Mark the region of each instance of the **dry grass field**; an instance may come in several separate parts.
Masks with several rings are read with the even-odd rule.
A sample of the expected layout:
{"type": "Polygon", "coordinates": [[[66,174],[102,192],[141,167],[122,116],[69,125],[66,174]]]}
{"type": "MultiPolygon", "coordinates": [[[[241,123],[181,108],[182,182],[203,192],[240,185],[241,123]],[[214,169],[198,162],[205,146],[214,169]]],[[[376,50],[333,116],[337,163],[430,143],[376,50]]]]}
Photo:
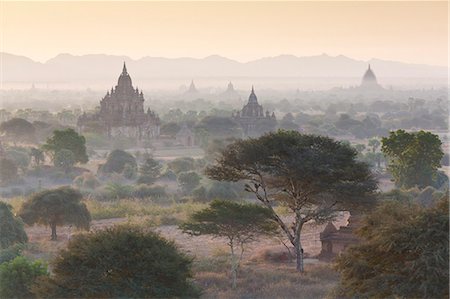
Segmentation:
{"type": "MultiPolygon", "coordinates": [[[[148,213],[147,215],[93,220],[91,230],[98,230],[115,225],[129,223],[145,226],[155,230],[165,237],[175,241],[179,248],[194,258],[194,281],[202,290],[202,298],[327,298],[336,284],[338,277],[329,264],[320,262],[312,257],[320,252],[319,234],[323,229],[323,225],[306,225],[304,230],[303,245],[305,249],[305,274],[301,275],[295,271],[294,261],[290,257],[286,247],[277,239],[263,239],[251,244],[245,252],[242,264],[239,271],[237,288],[233,290],[230,283],[229,274],[229,253],[225,240],[206,236],[193,237],[182,233],[176,225],[160,225],[171,220],[166,220],[161,221],[161,216],[167,217],[163,207],[154,214],[148,213]]],[[[43,226],[25,227],[29,238],[29,245],[24,255],[34,258],[38,258],[50,262],[60,249],[64,248],[71,237],[78,232],[74,229],[69,227],[58,227],[58,241],[50,241],[50,228],[43,226]]],[[[168,219],[179,221],[185,218],[185,213],[181,213],[182,207],[166,207],[173,217],[168,219]]],[[[344,226],[348,216],[343,214],[335,224],[344,226]]],[[[200,208],[191,206],[187,210],[200,208]]]]}

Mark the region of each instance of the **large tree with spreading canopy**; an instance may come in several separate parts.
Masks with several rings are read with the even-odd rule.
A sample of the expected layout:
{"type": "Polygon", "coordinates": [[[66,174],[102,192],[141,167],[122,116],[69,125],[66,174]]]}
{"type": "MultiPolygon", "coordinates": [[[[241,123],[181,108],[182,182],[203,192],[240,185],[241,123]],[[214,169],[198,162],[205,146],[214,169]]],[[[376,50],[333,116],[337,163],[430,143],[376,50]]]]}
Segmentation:
{"type": "Polygon", "coordinates": [[[300,238],[302,229],[305,223],[312,220],[318,222],[328,221],[336,211],[348,209],[355,205],[369,202],[377,186],[367,165],[356,160],[357,153],[354,149],[347,145],[327,137],[312,135],[305,135],[295,131],[285,131],[281,130],[275,133],[269,133],[257,139],[239,140],[229,145],[221,154],[216,164],[207,168],[206,173],[210,178],[223,181],[246,181],[246,191],[254,194],[257,199],[273,212],[272,216],[284,232],[295,249],[297,260],[297,270],[303,273],[303,256],[300,238]],[[294,214],[293,222],[289,223],[277,214],[273,207],[277,204],[284,205],[294,214]]]}

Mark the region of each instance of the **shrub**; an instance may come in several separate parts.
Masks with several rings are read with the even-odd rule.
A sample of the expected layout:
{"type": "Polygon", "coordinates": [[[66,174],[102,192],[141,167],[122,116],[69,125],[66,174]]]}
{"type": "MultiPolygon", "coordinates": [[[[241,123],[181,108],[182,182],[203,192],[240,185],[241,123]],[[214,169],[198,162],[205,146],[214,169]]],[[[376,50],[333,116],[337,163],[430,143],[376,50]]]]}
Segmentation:
{"type": "Polygon", "coordinates": [[[21,243],[17,243],[13,245],[4,249],[0,250],[0,264],[7,262],[8,262],[21,255],[24,248],[25,248],[25,244],[21,243]]]}
{"type": "Polygon", "coordinates": [[[23,223],[20,218],[15,217],[12,212],[12,208],[10,205],[0,201],[0,249],[3,249],[15,244],[16,243],[24,243],[28,241],[28,239],[23,227],[23,223]]]}
{"type": "Polygon", "coordinates": [[[181,172],[185,172],[189,171],[194,170],[195,166],[195,161],[193,158],[189,157],[181,157],[183,158],[178,158],[168,163],[169,169],[170,169],[177,174],[181,172]]]}
{"type": "Polygon", "coordinates": [[[184,194],[188,194],[198,186],[200,182],[201,178],[197,173],[193,171],[188,171],[190,172],[183,172],[179,173],[178,178],[178,182],[184,194]]]}
{"type": "Polygon", "coordinates": [[[79,188],[88,189],[94,189],[100,186],[100,182],[98,180],[95,175],[89,172],[86,172],[81,175],[76,177],[73,181],[73,184],[79,188]]]}
{"type": "Polygon", "coordinates": [[[144,184],[142,184],[135,187],[133,192],[132,193],[133,197],[140,198],[149,198],[149,197],[153,198],[157,198],[166,197],[167,195],[165,188],[165,187],[157,185],[151,186],[144,184]]]}
{"type": "Polygon", "coordinates": [[[126,164],[131,165],[131,167],[136,168],[137,164],[135,158],[130,154],[122,150],[113,150],[108,156],[106,163],[102,166],[101,171],[106,174],[110,174],[114,172],[117,173],[121,173],[124,171],[126,164]]]}
{"type": "Polygon", "coordinates": [[[33,284],[38,277],[42,277],[48,275],[47,272],[46,265],[39,261],[31,262],[24,257],[19,256],[11,260],[0,265],[0,298],[35,298],[35,297],[31,290],[33,284]]]}
{"type": "Polygon", "coordinates": [[[0,161],[0,182],[3,184],[8,184],[16,180],[18,171],[17,166],[13,160],[5,158],[1,158],[0,161]]]}
{"type": "Polygon", "coordinates": [[[209,187],[207,191],[206,196],[208,199],[218,199],[233,200],[238,199],[239,195],[237,193],[233,188],[233,184],[229,182],[225,182],[213,181],[209,187]]]}
{"type": "Polygon", "coordinates": [[[75,236],[69,243],[67,249],[62,250],[54,262],[53,267],[54,276],[49,278],[37,288],[37,293],[43,297],[58,298],[115,298],[119,297],[144,298],[195,297],[199,294],[190,283],[191,273],[191,260],[178,251],[174,243],[166,240],[153,232],[145,232],[135,227],[125,226],[118,226],[108,229],[75,236]]]}

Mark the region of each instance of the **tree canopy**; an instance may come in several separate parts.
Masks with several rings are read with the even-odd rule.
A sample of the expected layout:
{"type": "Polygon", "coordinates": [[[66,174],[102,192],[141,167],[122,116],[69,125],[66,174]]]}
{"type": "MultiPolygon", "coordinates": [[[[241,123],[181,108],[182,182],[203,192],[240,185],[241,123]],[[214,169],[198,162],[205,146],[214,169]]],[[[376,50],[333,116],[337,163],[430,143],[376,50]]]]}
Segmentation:
{"type": "Polygon", "coordinates": [[[70,150],[74,155],[75,163],[88,163],[88,156],[86,152],[86,141],[84,136],[80,135],[72,129],[67,129],[65,130],[55,130],[52,136],[48,138],[45,144],[43,145],[43,149],[47,152],[54,158],[59,151],[64,150],[70,150]]]}
{"type": "Polygon", "coordinates": [[[57,240],[56,226],[60,226],[70,224],[74,225],[78,228],[83,229],[89,229],[91,218],[90,214],[85,204],[81,202],[82,197],[81,193],[69,187],[60,187],[60,188],[42,191],[33,195],[33,196],[24,203],[19,214],[24,221],[26,223],[30,225],[37,223],[51,226],[52,231],[51,240],[57,240]]]}
{"type": "Polygon", "coordinates": [[[77,235],[69,241],[68,247],[60,252],[53,264],[53,276],[46,280],[40,282],[38,293],[44,298],[152,298],[197,297],[198,293],[190,283],[191,273],[191,259],[180,253],[174,243],[163,238],[153,232],[144,231],[135,227],[125,226],[117,226],[110,228],[89,233],[77,235]]]}
{"type": "Polygon", "coordinates": [[[113,151],[108,155],[106,163],[101,168],[102,172],[107,174],[115,172],[116,173],[122,173],[124,170],[126,165],[130,165],[131,167],[136,168],[137,167],[137,163],[135,157],[129,153],[125,151],[116,149],[118,150],[113,151]]]}
{"type": "Polygon", "coordinates": [[[139,170],[140,175],[138,179],[138,183],[141,184],[150,184],[156,181],[159,176],[161,175],[161,171],[162,167],[160,163],[152,158],[146,158],[144,162],[141,166],[139,170]]]}
{"type": "Polygon", "coordinates": [[[13,245],[16,243],[27,243],[28,239],[24,229],[22,220],[19,218],[14,216],[12,212],[12,207],[8,204],[0,201],[0,249],[3,249],[13,245]]]}
{"type": "Polygon", "coordinates": [[[0,132],[6,135],[7,138],[11,138],[11,140],[15,142],[18,141],[35,141],[35,133],[36,129],[31,123],[24,119],[20,118],[13,118],[0,124],[0,132]]]}
{"type": "Polygon", "coordinates": [[[297,270],[303,271],[303,262],[301,251],[300,235],[303,225],[310,220],[318,222],[329,220],[337,210],[348,209],[352,206],[361,204],[371,197],[377,186],[367,165],[356,160],[356,151],[347,145],[327,137],[312,135],[304,135],[294,131],[280,131],[273,133],[269,133],[257,139],[240,140],[230,145],[223,151],[216,164],[207,168],[206,172],[209,177],[216,180],[233,181],[243,180],[247,182],[246,191],[253,193],[257,199],[273,212],[273,216],[295,248],[297,257],[297,270]],[[276,203],[284,205],[294,214],[294,220],[291,225],[276,214],[272,206],[276,203]]]}
{"type": "Polygon", "coordinates": [[[423,188],[433,184],[437,174],[437,170],[440,166],[440,162],[444,154],[441,148],[441,142],[438,136],[428,132],[422,131],[411,133],[402,130],[398,130],[390,133],[389,137],[382,138],[382,151],[388,158],[388,169],[392,174],[396,182],[397,186],[408,188],[416,186],[423,188]]]}
{"type": "Polygon", "coordinates": [[[448,194],[439,200],[437,204],[430,208],[426,208],[416,203],[409,201],[390,200],[382,202],[372,213],[365,218],[357,234],[362,238],[362,243],[349,248],[344,253],[338,257],[336,267],[341,274],[340,294],[346,297],[373,298],[448,298],[449,264],[449,229],[448,206],[448,194]]]}
{"type": "Polygon", "coordinates": [[[0,265],[0,298],[37,298],[33,293],[33,286],[37,278],[47,276],[48,274],[46,265],[40,261],[36,261],[32,262],[21,256],[19,256],[11,260],[0,265]]]}

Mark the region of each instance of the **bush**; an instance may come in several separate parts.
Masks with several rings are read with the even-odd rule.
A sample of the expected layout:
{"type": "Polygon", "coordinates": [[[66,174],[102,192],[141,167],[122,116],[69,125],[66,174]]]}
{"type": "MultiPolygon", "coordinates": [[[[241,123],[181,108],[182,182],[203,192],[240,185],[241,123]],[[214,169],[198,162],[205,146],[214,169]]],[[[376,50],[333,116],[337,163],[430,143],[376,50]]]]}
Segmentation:
{"type": "Polygon", "coordinates": [[[26,246],[22,243],[18,243],[16,244],[11,246],[7,248],[0,250],[0,265],[6,262],[8,262],[12,260],[21,255],[23,250],[25,247],[26,246]]]}
{"type": "Polygon", "coordinates": [[[73,181],[73,183],[76,187],[86,189],[94,189],[101,185],[100,184],[100,183],[96,177],[96,176],[89,172],[86,172],[81,175],[76,177],[73,181]]]}
{"type": "Polygon", "coordinates": [[[165,188],[165,187],[157,185],[151,186],[144,184],[142,184],[135,187],[133,192],[132,193],[133,197],[140,198],[157,198],[166,197],[167,195],[165,188]]]}
{"type": "Polygon", "coordinates": [[[1,158],[0,161],[0,182],[3,184],[8,184],[14,182],[17,178],[18,170],[17,166],[14,161],[6,158],[1,158]]]}
{"type": "Polygon", "coordinates": [[[181,157],[183,158],[178,158],[168,163],[168,166],[174,173],[179,174],[180,172],[184,172],[191,171],[195,169],[195,161],[193,158],[189,157],[181,157]]]}
{"type": "Polygon", "coordinates": [[[12,212],[12,208],[10,205],[0,201],[0,249],[3,249],[15,244],[16,243],[24,243],[28,241],[28,239],[23,226],[23,223],[20,218],[15,217],[12,212]]]}
{"type": "Polygon", "coordinates": [[[0,298],[35,298],[35,295],[30,291],[36,279],[48,275],[46,265],[39,261],[31,262],[24,257],[18,256],[11,261],[0,264],[0,298]]]}
{"type": "Polygon", "coordinates": [[[53,272],[54,276],[43,282],[37,290],[37,295],[49,298],[115,298],[119,297],[144,298],[193,297],[199,296],[197,290],[190,284],[191,272],[191,260],[178,251],[174,243],[166,240],[153,232],[145,232],[135,227],[125,226],[118,226],[108,229],[75,236],[69,243],[67,249],[62,250],[54,262],[53,272]]]}
{"type": "Polygon", "coordinates": [[[178,182],[184,194],[188,194],[198,186],[200,182],[201,178],[197,173],[193,171],[188,171],[190,172],[183,172],[179,173],[178,178],[178,182]]]}
{"type": "Polygon", "coordinates": [[[233,187],[232,183],[228,182],[223,182],[216,181],[212,182],[207,191],[206,196],[209,199],[218,199],[233,200],[238,199],[239,195],[238,194],[234,189],[233,191],[233,187]]]}
{"type": "Polygon", "coordinates": [[[113,150],[108,156],[106,163],[102,166],[101,171],[105,174],[110,174],[114,172],[117,173],[121,173],[124,171],[125,167],[127,164],[136,169],[137,165],[135,158],[130,154],[122,150],[113,150]]]}

